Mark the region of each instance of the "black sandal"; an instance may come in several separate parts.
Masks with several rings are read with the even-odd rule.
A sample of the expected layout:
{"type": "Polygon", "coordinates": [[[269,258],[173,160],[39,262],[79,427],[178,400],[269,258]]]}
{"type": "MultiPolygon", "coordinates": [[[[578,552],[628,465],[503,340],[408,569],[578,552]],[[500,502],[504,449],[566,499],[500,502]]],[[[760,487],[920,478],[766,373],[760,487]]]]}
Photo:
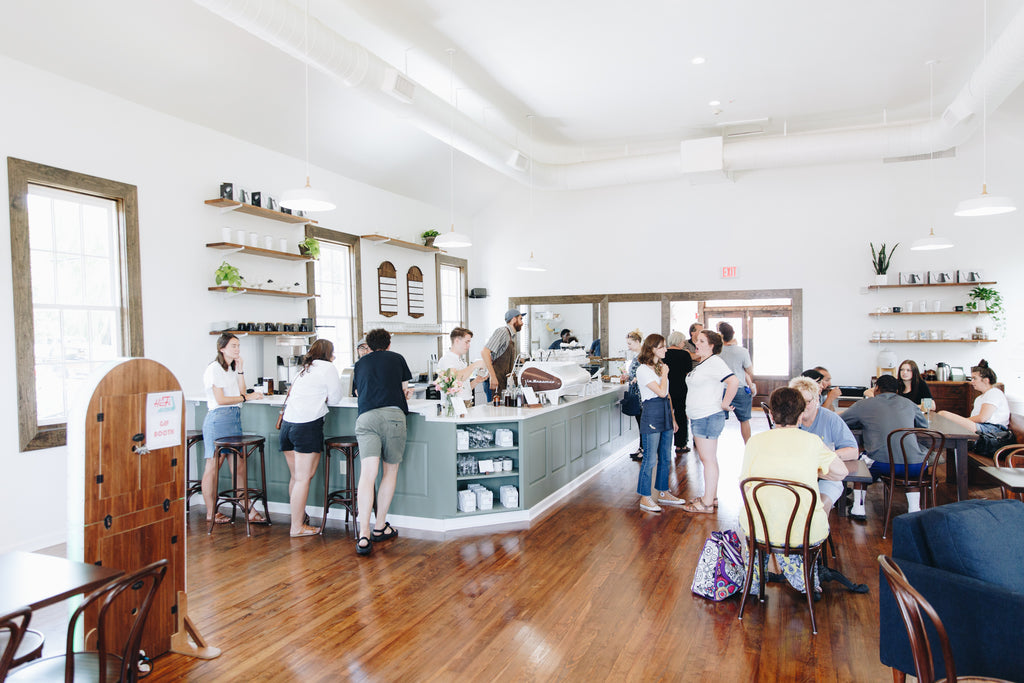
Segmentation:
{"type": "Polygon", "coordinates": [[[371,536],[372,542],[380,542],[390,540],[398,536],[398,532],[391,526],[389,522],[386,522],[384,528],[380,530],[373,529],[371,536]]]}
{"type": "Polygon", "coordinates": [[[371,554],[372,550],[372,543],[370,539],[366,537],[360,537],[357,541],[356,546],[357,554],[361,556],[365,556],[371,554]],[[367,542],[365,546],[360,543],[365,540],[367,542]]]}

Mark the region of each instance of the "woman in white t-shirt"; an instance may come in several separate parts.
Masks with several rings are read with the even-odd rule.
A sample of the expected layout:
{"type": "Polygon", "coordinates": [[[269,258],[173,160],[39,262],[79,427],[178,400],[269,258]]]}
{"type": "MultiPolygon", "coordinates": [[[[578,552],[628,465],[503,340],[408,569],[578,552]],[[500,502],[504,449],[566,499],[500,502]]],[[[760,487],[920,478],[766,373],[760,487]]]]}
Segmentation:
{"type": "Polygon", "coordinates": [[[292,385],[287,397],[280,434],[280,448],[285,457],[290,472],[289,489],[291,522],[290,537],[314,536],[320,530],[307,525],[304,521],[310,483],[317,469],[324,442],[323,426],[329,403],[340,404],[343,396],[339,375],[334,365],[334,346],[327,339],[318,339],[310,347],[304,359],[302,368],[292,385]]]}
{"type": "Polygon", "coordinates": [[[681,505],[686,502],[668,491],[673,438],[673,434],[678,428],[672,408],[669,393],[668,366],[663,362],[667,348],[665,340],[660,334],[650,334],[644,340],[638,356],[638,365],[635,375],[643,407],[640,423],[641,444],[645,456],[641,462],[637,488],[637,493],[641,496],[639,505],[642,510],[653,512],[661,512],[661,505],[681,505]],[[657,494],[652,497],[652,474],[654,467],[657,459],[657,470],[654,486],[657,494]]]}
{"type": "Polygon", "coordinates": [[[997,381],[996,373],[991,369],[984,359],[971,369],[971,387],[982,394],[975,399],[971,416],[966,418],[944,410],[938,413],[980,435],[991,435],[995,437],[1003,437],[1008,429],[1010,418],[1010,410],[1005,394],[998,388],[994,386],[997,381]]]}
{"type": "Polygon", "coordinates": [[[690,501],[683,509],[695,513],[713,513],[717,504],[717,489],[719,474],[717,455],[717,440],[723,429],[728,412],[733,410],[732,402],[738,389],[739,381],[727,364],[719,357],[723,344],[722,336],[711,330],[705,329],[700,331],[695,342],[697,363],[687,377],[687,392],[686,409],[695,446],[703,466],[705,487],[703,496],[690,501]]]}
{"type": "MultiPolygon", "coordinates": [[[[242,434],[240,405],[248,400],[258,400],[264,397],[262,393],[257,392],[247,395],[239,340],[234,334],[224,333],[217,339],[217,358],[207,366],[203,376],[203,386],[207,397],[208,411],[203,423],[203,434],[205,462],[201,484],[202,492],[207,512],[207,521],[213,521],[218,524],[230,523],[230,518],[215,510],[218,472],[225,459],[224,455],[218,454],[217,460],[213,460],[215,439],[242,434]]],[[[235,477],[236,486],[245,486],[247,475],[245,459],[240,459],[235,477]]],[[[250,522],[260,523],[265,521],[260,513],[253,507],[249,512],[250,522]]]]}

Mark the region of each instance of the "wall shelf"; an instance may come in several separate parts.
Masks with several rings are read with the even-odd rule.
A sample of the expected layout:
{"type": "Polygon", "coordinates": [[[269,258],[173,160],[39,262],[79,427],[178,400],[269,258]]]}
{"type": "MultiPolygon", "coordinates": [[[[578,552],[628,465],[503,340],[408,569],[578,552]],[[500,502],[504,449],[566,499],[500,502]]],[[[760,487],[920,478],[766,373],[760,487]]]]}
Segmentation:
{"type": "Polygon", "coordinates": [[[361,239],[365,239],[369,241],[386,243],[394,246],[417,251],[436,253],[443,252],[440,248],[409,242],[377,234],[371,234],[369,235],[360,235],[361,239]]]}
{"type": "Polygon", "coordinates": [[[890,312],[872,313],[868,315],[877,316],[919,316],[942,315],[984,315],[990,313],[987,311],[948,311],[926,312],[890,312]]]}
{"type": "MultiPolygon", "coordinates": [[[[389,332],[391,336],[424,336],[435,337],[448,336],[444,333],[424,332],[409,332],[397,331],[389,332]]],[[[367,332],[363,332],[363,336],[365,336],[367,332]]]]}
{"type": "Polygon", "coordinates": [[[918,284],[912,285],[904,285],[900,284],[892,285],[869,285],[868,290],[890,289],[901,288],[908,289],[915,288],[938,287],[969,287],[999,284],[994,281],[989,282],[953,283],[918,284]]]}
{"type": "Polygon", "coordinates": [[[316,336],[316,333],[304,332],[277,332],[255,331],[244,331],[229,329],[220,331],[212,331],[208,334],[212,336],[218,336],[225,333],[229,333],[239,337],[248,335],[263,336],[298,336],[307,337],[316,336]]]}
{"type": "Polygon", "coordinates": [[[276,290],[269,290],[250,288],[239,288],[232,292],[227,292],[228,286],[211,286],[207,289],[212,292],[226,292],[232,295],[240,295],[245,294],[287,298],[306,299],[317,297],[319,295],[313,295],[303,292],[292,292],[276,290]]]}
{"type": "Polygon", "coordinates": [[[284,252],[239,244],[227,242],[216,242],[212,243],[207,243],[206,247],[213,249],[234,251],[247,254],[289,261],[312,261],[313,259],[309,256],[301,254],[284,252]]]}
{"type": "Polygon", "coordinates": [[[237,201],[220,198],[215,199],[205,200],[205,204],[218,208],[232,210],[237,212],[274,220],[286,223],[297,224],[316,224],[318,222],[307,217],[301,217],[243,203],[237,201]]]}
{"type": "Polygon", "coordinates": [[[504,471],[489,473],[479,473],[471,475],[458,475],[456,478],[457,481],[466,481],[490,479],[494,479],[508,477],[518,477],[519,473],[518,469],[508,471],[504,471]]]}
{"type": "Polygon", "coordinates": [[[889,340],[877,340],[871,339],[868,343],[879,344],[908,343],[922,344],[959,343],[971,343],[969,344],[980,343],[995,342],[998,340],[992,339],[966,340],[962,339],[930,340],[899,339],[889,340]]]}

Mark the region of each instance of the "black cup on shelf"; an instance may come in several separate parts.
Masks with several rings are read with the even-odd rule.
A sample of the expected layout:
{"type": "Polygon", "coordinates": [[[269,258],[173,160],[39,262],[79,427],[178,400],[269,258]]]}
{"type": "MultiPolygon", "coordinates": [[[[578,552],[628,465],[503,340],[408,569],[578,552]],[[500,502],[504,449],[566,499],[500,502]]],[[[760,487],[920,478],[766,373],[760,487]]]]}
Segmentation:
{"type": "Polygon", "coordinates": [[[954,311],[958,312],[962,312],[964,311],[964,307],[959,305],[958,306],[954,306],[954,311]]]}
{"type": "Polygon", "coordinates": [[[893,313],[898,313],[902,312],[902,308],[898,306],[895,306],[891,308],[893,313]]]}
{"type": "Polygon", "coordinates": [[[241,332],[245,332],[249,331],[249,323],[241,322],[236,325],[236,330],[241,332]]]}

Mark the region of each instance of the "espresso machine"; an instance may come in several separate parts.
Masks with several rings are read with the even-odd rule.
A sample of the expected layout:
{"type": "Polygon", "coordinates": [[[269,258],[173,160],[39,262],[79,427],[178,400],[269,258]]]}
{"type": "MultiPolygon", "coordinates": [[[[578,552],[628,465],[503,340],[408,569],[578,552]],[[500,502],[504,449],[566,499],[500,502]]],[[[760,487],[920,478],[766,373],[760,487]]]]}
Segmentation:
{"type": "Polygon", "coordinates": [[[277,338],[275,346],[276,358],[276,380],[275,393],[285,394],[301,370],[303,360],[308,350],[308,338],[299,336],[282,336],[277,338]]]}

